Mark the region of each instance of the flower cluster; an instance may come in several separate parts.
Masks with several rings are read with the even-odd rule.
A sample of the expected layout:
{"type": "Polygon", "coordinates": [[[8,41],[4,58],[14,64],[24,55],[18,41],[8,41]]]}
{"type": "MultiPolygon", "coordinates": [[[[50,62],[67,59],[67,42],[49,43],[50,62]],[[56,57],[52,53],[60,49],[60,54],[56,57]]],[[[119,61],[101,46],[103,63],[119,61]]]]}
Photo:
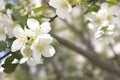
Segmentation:
{"type": "Polygon", "coordinates": [[[23,57],[20,61],[20,63],[23,63],[27,61],[27,63],[31,65],[35,65],[41,63],[42,63],[42,56],[47,57],[52,57],[55,53],[55,49],[50,45],[52,41],[53,38],[48,33],[51,29],[50,24],[49,22],[45,22],[40,25],[38,21],[34,19],[29,19],[28,18],[27,23],[28,28],[24,28],[24,29],[19,25],[16,26],[13,30],[13,34],[16,38],[16,40],[14,40],[12,46],[11,45],[11,50],[12,52],[16,52],[16,51],[20,50],[20,51],[23,56],[23,57]]]}
{"type": "Polygon", "coordinates": [[[87,20],[88,20],[91,22],[87,25],[90,27],[94,28],[96,30],[95,37],[96,38],[106,38],[104,37],[109,36],[113,34],[115,27],[119,25],[119,19],[120,11],[120,7],[117,5],[109,6],[108,3],[102,3],[99,10],[97,11],[99,12],[91,12],[86,15],[87,20]]]}

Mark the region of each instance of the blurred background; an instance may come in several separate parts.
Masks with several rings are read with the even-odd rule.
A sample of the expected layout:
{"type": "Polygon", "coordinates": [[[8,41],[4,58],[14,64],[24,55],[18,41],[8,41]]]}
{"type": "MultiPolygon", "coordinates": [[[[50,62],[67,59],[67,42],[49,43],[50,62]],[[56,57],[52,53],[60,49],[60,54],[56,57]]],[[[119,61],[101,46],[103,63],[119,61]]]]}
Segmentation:
{"type": "MultiPolygon", "coordinates": [[[[51,58],[45,58],[43,64],[40,64],[36,66],[29,66],[25,63],[21,65],[19,65],[13,73],[9,74],[4,73],[2,68],[0,68],[0,80],[120,80],[120,39],[119,28],[116,32],[109,40],[99,40],[95,39],[94,34],[94,30],[93,30],[87,26],[87,23],[84,17],[84,12],[86,9],[84,4],[80,4],[82,5],[77,5],[77,7],[73,7],[73,10],[68,17],[64,20],[57,18],[52,22],[51,21],[52,30],[50,33],[55,39],[53,46],[54,46],[56,50],[56,54],[51,58]]],[[[6,2],[11,4],[15,6],[18,4],[22,4],[21,5],[25,2],[27,2],[27,0],[0,0],[0,4],[4,5],[6,2]]],[[[37,4],[37,6],[46,5],[48,5],[49,0],[28,0],[29,4],[37,4]]],[[[95,0],[89,0],[90,5],[95,0]]],[[[53,12],[54,10],[55,9],[50,9],[53,11],[47,10],[47,12],[53,12]]],[[[39,14],[47,14],[45,10],[43,12],[39,14]]],[[[41,18],[44,21],[49,19],[41,18]]],[[[56,15],[54,13],[49,16],[54,15],[56,15]]],[[[24,6],[27,7],[28,5],[24,6]]]]}

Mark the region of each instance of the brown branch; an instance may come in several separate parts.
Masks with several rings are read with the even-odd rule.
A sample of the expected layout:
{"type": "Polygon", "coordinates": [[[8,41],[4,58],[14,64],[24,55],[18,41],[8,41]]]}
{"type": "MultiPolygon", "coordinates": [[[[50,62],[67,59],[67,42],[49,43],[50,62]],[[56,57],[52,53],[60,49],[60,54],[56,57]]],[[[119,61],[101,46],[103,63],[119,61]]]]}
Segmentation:
{"type": "Polygon", "coordinates": [[[119,76],[120,76],[120,70],[119,70],[115,68],[111,65],[107,63],[104,61],[103,61],[98,57],[94,55],[87,51],[86,51],[72,43],[67,40],[66,40],[55,35],[54,36],[53,34],[54,38],[56,38],[56,41],[57,39],[60,43],[68,48],[72,49],[73,50],[79,54],[83,56],[96,65],[100,68],[107,71],[108,72],[115,74],[119,76]]]}
{"type": "Polygon", "coordinates": [[[55,21],[53,20],[59,16],[55,15],[54,17],[50,18],[49,22],[55,21]]]}

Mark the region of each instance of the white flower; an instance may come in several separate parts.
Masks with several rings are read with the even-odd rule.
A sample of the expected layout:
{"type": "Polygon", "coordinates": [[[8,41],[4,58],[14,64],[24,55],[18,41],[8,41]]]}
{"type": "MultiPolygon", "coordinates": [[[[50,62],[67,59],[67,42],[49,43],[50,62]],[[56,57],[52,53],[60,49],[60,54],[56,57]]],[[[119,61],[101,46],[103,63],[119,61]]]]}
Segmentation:
{"type": "Polygon", "coordinates": [[[109,36],[113,34],[114,32],[113,31],[115,27],[115,25],[113,24],[108,24],[108,22],[103,22],[102,26],[98,28],[97,32],[95,34],[95,38],[106,38],[104,37],[109,36]]]}
{"type": "Polygon", "coordinates": [[[2,25],[5,29],[5,32],[8,37],[9,38],[13,38],[13,33],[12,32],[14,31],[12,31],[14,27],[14,23],[10,17],[4,14],[0,13],[0,21],[1,27],[2,25]]]}
{"type": "Polygon", "coordinates": [[[111,23],[116,24],[120,23],[119,20],[118,16],[120,13],[120,7],[118,5],[114,5],[110,7],[109,8],[108,3],[105,3],[101,4],[101,7],[99,11],[98,10],[98,14],[102,14],[101,17],[105,19],[103,20],[106,20],[110,22],[111,23]]]}
{"type": "Polygon", "coordinates": [[[28,19],[27,22],[28,27],[37,35],[44,34],[48,33],[51,29],[50,24],[49,22],[45,22],[40,25],[38,21],[34,19],[28,19]]]}
{"type": "Polygon", "coordinates": [[[63,19],[67,17],[70,12],[72,11],[72,7],[68,2],[67,0],[50,0],[49,3],[49,5],[55,8],[56,8],[56,13],[59,17],[63,19]]]}
{"type": "Polygon", "coordinates": [[[52,41],[52,37],[48,34],[45,34],[38,36],[33,43],[31,47],[31,49],[33,52],[33,58],[37,60],[35,61],[39,61],[39,57],[37,56],[41,56],[41,55],[45,57],[51,57],[55,54],[55,50],[50,44],[52,41]]]}
{"type": "Polygon", "coordinates": [[[21,49],[24,45],[27,39],[25,32],[21,27],[22,26],[18,25],[13,29],[13,34],[17,39],[13,41],[12,48],[11,46],[11,51],[14,52],[21,49]]]}

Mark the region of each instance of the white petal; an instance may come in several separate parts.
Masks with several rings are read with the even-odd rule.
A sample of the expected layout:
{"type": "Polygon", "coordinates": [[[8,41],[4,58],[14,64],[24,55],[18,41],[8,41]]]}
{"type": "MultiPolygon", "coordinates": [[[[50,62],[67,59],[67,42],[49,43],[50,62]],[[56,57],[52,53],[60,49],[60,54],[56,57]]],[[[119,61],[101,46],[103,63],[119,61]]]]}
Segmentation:
{"type": "Polygon", "coordinates": [[[55,54],[55,50],[54,47],[50,46],[52,45],[47,45],[45,48],[45,49],[44,53],[41,54],[45,57],[51,57],[55,54]]]}
{"type": "Polygon", "coordinates": [[[27,22],[28,27],[32,30],[34,31],[34,30],[40,26],[39,22],[37,20],[33,19],[28,19],[27,22]]]}
{"type": "Polygon", "coordinates": [[[17,38],[20,36],[24,36],[25,34],[25,33],[21,26],[19,25],[17,25],[13,30],[13,35],[17,38]]]}
{"type": "Polygon", "coordinates": [[[41,41],[39,42],[46,44],[50,44],[51,43],[53,39],[50,35],[51,34],[41,34],[43,35],[39,35],[37,38],[41,41]]]}
{"type": "Polygon", "coordinates": [[[28,59],[29,58],[24,58],[26,57],[22,58],[20,61],[20,65],[21,64],[25,63],[28,59]]]}
{"type": "Polygon", "coordinates": [[[38,64],[42,64],[43,62],[43,60],[41,58],[39,62],[37,62],[32,58],[30,58],[27,62],[28,65],[33,66],[37,65],[38,64]]]}
{"type": "Polygon", "coordinates": [[[69,13],[72,11],[72,7],[69,3],[68,5],[68,13],[69,13]]]}
{"type": "Polygon", "coordinates": [[[40,51],[36,49],[36,45],[38,45],[39,39],[35,39],[35,40],[31,46],[31,49],[33,52],[32,56],[35,62],[40,63],[41,59],[41,52],[40,51]]]}
{"type": "Polygon", "coordinates": [[[41,29],[41,32],[44,33],[48,33],[51,29],[50,23],[49,22],[45,22],[40,25],[41,29]]]}
{"type": "Polygon", "coordinates": [[[13,41],[13,43],[11,49],[12,52],[16,52],[16,51],[21,49],[23,47],[24,43],[23,42],[19,42],[19,40],[15,39],[17,40],[13,41]]]}
{"type": "Polygon", "coordinates": [[[49,5],[55,8],[58,8],[59,6],[59,4],[60,0],[50,0],[49,3],[49,5]]]}
{"type": "Polygon", "coordinates": [[[33,31],[29,29],[25,29],[25,33],[27,37],[34,36],[35,36],[35,33],[33,31]]]}

